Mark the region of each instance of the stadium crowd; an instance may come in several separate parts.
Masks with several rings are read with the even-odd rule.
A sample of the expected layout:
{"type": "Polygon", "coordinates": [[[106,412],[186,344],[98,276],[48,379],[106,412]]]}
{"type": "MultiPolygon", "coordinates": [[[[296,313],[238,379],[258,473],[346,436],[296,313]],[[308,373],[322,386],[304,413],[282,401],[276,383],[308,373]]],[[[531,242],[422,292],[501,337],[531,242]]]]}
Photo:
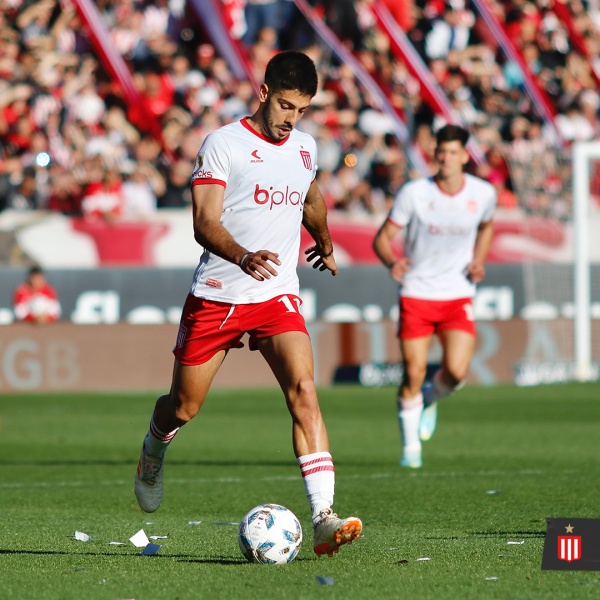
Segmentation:
{"type": "MultiPolygon", "coordinates": [[[[236,79],[188,3],[179,0],[99,0],[95,3],[113,47],[131,67],[135,88],[160,129],[159,134],[139,125],[120,90],[98,57],[76,8],[69,0],[0,0],[0,211],[44,209],[74,216],[137,219],[162,208],[189,207],[191,199],[189,181],[198,148],[205,136],[219,126],[254,112],[251,81],[236,79]]],[[[397,0],[385,2],[445,93],[457,118],[466,125],[485,159],[472,169],[497,187],[500,207],[562,218],[570,213],[566,183],[571,178],[566,153],[572,141],[597,139],[600,135],[600,101],[593,63],[572,46],[567,31],[551,9],[551,0],[489,1],[530,70],[558,112],[553,125],[545,122],[528,93],[520,70],[503,53],[469,0],[397,0]]],[[[398,188],[416,174],[386,115],[367,91],[351,67],[344,63],[320,40],[292,0],[219,0],[232,35],[244,46],[253,70],[259,74],[275,51],[292,47],[306,51],[319,66],[321,88],[301,126],[318,140],[319,184],[331,210],[379,215],[387,211],[398,188]]],[[[370,0],[312,0],[311,4],[379,84],[407,125],[414,147],[427,165],[433,162],[434,130],[445,122],[423,100],[422,88],[403,62],[394,57],[387,35],[378,29],[370,0]]],[[[600,4],[595,0],[568,2],[574,23],[591,56],[600,57],[600,4]]]]}

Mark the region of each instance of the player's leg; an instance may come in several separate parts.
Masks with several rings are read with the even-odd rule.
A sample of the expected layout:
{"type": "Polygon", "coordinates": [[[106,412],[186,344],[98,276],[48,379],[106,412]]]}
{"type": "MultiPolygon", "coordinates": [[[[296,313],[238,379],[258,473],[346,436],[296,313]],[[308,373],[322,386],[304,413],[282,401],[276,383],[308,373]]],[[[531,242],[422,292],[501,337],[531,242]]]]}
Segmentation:
{"type": "Polygon", "coordinates": [[[443,351],[441,368],[434,374],[431,395],[433,401],[441,399],[460,389],[464,384],[475,349],[476,339],[474,335],[462,330],[444,330],[439,333],[439,337],[443,351]]]}
{"type": "Polygon", "coordinates": [[[242,346],[240,339],[243,333],[240,328],[235,305],[214,302],[188,295],[183,310],[176,344],[173,351],[175,359],[170,393],[157,400],[148,433],[145,438],[135,481],[135,490],[140,506],[148,513],[157,509],[162,498],[163,458],[165,451],[180,427],[194,417],[202,406],[214,377],[222,363],[229,348],[242,346]]]}
{"type": "Polygon", "coordinates": [[[163,496],[164,462],[164,455],[168,447],[180,428],[197,414],[205,399],[215,375],[224,359],[226,353],[224,350],[219,352],[208,361],[200,365],[188,366],[183,365],[176,360],[174,365],[171,390],[169,394],[162,396],[157,400],[148,431],[144,440],[136,474],[134,489],[140,507],[146,512],[153,512],[158,509],[163,496]]]}
{"type": "Polygon", "coordinates": [[[330,453],[327,433],[320,409],[314,379],[313,354],[310,339],[306,333],[301,331],[288,331],[283,333],[258,340],[256,344],[272,370],[283,391],[292,420],[293,447],[300,466],[311,510],[314,530],[314,550],[317,555],[327,554],[331,556],[344,544],[359,538],[362,528],[361,520],[355,517],[340,519],[331,509],[334,497],[335,478],[333,461],[330,453]]]}
{"type": "Polygon", "coordinates": [[[425,336],[405,339],[401,338],[400,347],[403,360],[403,379],[399,389],[398,400],[398,414],[402,443],[402,451],[401,466],[413,468],[418,468],[422,466],[421,445],[419,434],[420,421],[423,410],[423,398],[421,390],[426,374],[428,350],[431,343],[432,336],[425,336]]]}
{"type": "Polygon", "coordinates": [[[423,391],[424,407],[420,427],[420,437],[423,442],[430,439],[435,431],[437,420],[438,401],[448,396],[463,387],[475,349],[476,341],[474,330],[454,329],[442,329],[438,334],[443,351],[441,366],[435,373],[431,382],[424,386],[423,391]]]}

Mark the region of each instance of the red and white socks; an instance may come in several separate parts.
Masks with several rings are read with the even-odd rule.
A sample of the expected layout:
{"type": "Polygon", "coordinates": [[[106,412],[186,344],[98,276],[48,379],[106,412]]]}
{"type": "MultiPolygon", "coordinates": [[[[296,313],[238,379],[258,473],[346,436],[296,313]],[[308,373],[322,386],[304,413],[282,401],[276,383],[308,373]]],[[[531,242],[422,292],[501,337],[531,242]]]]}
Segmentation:
{"type": "Polygon", "coordinates": [[[320,512],[331,507],[334,498],[335,476],[333,461],[330,452],[323,451],[302,456],[297,459],[299,464],[305,486],[306,493],[312,513],[313,523],[317,520],[320,512]]]}
{"type": "Polygon", "coordinates": [[[167,433],[163,432],[157,428],[154,422],[154,414],[150,423],[149,430],[144,441],[144,450],[146,454],[160,458],[162,458],[168,446],[179,430],[179,428],[167,433]]]}

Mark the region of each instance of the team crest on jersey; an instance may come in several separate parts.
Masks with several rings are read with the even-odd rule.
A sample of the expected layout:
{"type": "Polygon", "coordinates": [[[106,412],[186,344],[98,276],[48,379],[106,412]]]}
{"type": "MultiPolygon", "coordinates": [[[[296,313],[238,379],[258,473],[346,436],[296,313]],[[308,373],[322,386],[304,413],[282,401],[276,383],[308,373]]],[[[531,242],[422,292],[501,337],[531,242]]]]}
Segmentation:
{"type": "Polygon", "coordinates": [[[197,169],[201,169],[203,165],[204,159],[204,152],[199,152],[197,156],[196,163],[196,167],[197,169]]]}
{"type": "Polygon", "coordinates": [[[312,161],[311,156],[309,152],[305,150],[300,150],[300,154],[305,168],[308,170],[312,170],[312,161]]]}

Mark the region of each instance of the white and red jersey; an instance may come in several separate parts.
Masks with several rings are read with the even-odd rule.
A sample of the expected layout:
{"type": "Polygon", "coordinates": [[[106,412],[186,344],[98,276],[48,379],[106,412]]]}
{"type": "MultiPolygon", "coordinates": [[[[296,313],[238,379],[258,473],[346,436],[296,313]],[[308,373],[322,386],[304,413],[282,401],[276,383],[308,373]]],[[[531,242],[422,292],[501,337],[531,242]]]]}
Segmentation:
{"type": "Polygon", "coordinates": [[[459,192],[451,195],[443,192],[432,178],[424,178],[405,184],[396,197],[388,217],[395,225],[406,228],[404,254],[412,261],[400,287],[400,295],[429,300],[448,300],[475,296],[475,284],[467,277],[465,269],[473,261],[475,243],[479,225],[492,219],[496,204],[496,192],[494,186],[483,180],[465,173],[463,187],[459,192]]]}
{"type": "Polygon", "coordinates": [[[39,289],[34,289],[25,282],[17,287],[14,294],[14,310],[17,320],[22,321],[34,321],[45,315],[48,321],[55,321],[61,316],[61,307],[55,290],[47,283],[39,289]]]}
{"type": "Polygon", "coordinates": [[[221,223],[238,243],[250,251],[267,250],[279,254],[280,265],[275,267],[279,275],[268,280],[258,281],[243,272],[238,266],[205,250],[196,269],[190,291],[195,296],[233,304],[245,304],[261,302],[283,294],[300,295],[297,269],[304,201],[310,186],[316,175],[316,144],[312,136],[294,129],[283,142],[273,142],[257,132],[243,119],[212,132],[205,140],[198,154],[191,185],[218,184],[225,188],[221,223]]]}

